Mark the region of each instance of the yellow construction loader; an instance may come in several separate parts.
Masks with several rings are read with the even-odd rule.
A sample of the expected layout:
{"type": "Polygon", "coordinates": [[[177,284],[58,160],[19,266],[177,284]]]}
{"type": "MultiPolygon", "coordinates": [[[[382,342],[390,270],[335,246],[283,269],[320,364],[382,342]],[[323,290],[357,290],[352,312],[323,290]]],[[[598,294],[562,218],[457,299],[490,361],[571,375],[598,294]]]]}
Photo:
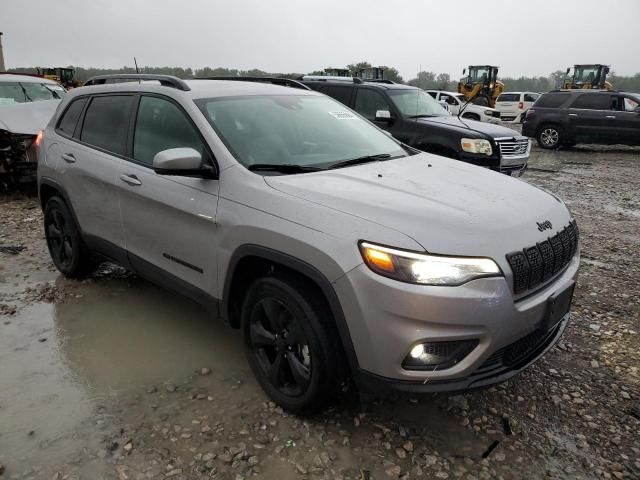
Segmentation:
{"type": "Polygon", "coordinates": [[[82,82],[75,80],[75,71],[73,68],[65,67],[49,67],[47,68],[37,67],[37,71],[39,76],[55,81],[68,89],[77,87],[82,85],[82,82]]]}
{"type": "Polygon", "coordinates": [[[602,64],[581,64],[573,66],[573,74],[570,74],[572,68],[567,68],[562,88],[565,89],[591,89],[614,90],[613,85],[605,79],[610,70],[610,67],[602,64]]]}
{"type": "Polygon", "coordinates": [[[498,69],[500,67],[487,65],[468,66],[468,74],[466,69],[463,70],[463,76],[458,84],[458,93],[462,94],[467,100],[479,105],[494,108],[496,100],[501,93],[503,92],[505,85],[497,79],[498,69]]]}

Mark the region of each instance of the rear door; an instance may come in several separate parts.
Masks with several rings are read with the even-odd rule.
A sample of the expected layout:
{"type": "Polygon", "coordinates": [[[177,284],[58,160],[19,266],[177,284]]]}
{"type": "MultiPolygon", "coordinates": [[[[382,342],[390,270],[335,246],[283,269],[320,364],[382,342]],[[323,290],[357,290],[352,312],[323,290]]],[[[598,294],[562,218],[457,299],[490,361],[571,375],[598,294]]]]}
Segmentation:
{"type": "Polygon", "coordinates": [[[86,241],[94,248],[112,255],[115,260],[119,260],[124,248],[124,234],[118,205],[117,186],[115,178],[120,159],[125,155],[128,129],[135,96],[126,94],[92,96],[84,100],[82,104],[71,104],[67,112],[72,113],[71,108],[83,108],[83,114],[77,126],[73,127],[71,121],[66,122],[66,113],[56,128],[61,138],[58,163],[64,187],[77,218],[86,241]]]}
{"type": "Polygon", "coordinates": [[[592,141],[600,143],[605,142],[613,135],[613,131],[615,116],[615,111],[611,110],[613,97],[611,94],[600,92],[593,92],[579,95],[573,102],[568,111],[570,136],[579,141],[588,142],[592,141]]]}
{"type": "MultiPolygon", "coordinates": [[[[126,247],[131,264],[138,270],[173,288],[189,286],[210,294],[216,292],[217,285],[216,258],[217,238],[215,220],[218,200],[219,180],[173,176],[157,175],[152,168],[154,156],[159,152],[170,148],[189,147],[194,148],[202,154],[204,162],[212,164],[214,158],[197,128],[180,105],[168,97],[145,94],[139,97],[134,118],[134,125],[129,140],[129,158],[121,161],[116,177],[119,187],[119,198],[126,239],[126,247]]],[[[190,294],[188,289],[182,293],[190,294]]]]}

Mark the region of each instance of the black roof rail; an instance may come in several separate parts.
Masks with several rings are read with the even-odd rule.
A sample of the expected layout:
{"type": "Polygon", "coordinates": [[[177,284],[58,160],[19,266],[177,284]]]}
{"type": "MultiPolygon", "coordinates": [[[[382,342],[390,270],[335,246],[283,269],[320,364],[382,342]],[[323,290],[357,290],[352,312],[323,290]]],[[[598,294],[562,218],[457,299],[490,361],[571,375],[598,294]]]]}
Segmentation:
{"type": "Polygon", "coordinates": [[[101,75],[92,77],[85,82],[84,86],[102,85],[107,83],[111,80],[149,81],[158,81],[163,86],[172,87],[184,91],[190,91],[191,89],[185,81],[177,77],[169,75],[143,74],[114,74],[112,75],[101,75]]]}
{"type": "Polygon", "coordinates": [[[275,77],[262,77],[240,76],[212,76],[210,77],[196,77],[196,80],[213,80],[236,81],[240,81],[260,83],[270,83],[276,85],[307,90],[311,90],[310,88],[299,81],[287,78],[275,77]]]}

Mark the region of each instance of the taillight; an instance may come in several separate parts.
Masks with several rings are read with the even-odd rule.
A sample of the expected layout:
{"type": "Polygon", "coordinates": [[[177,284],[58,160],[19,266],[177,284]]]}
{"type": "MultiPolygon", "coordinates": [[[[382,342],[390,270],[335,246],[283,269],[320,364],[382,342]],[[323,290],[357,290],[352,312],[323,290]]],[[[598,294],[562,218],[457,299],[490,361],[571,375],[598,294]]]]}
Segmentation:
{"type": "Polygon", "coordinates": [[[35,142],[35,144],[38,148],[40,146],[42,141],[43,135],[43,130],[39,131],[36,137],[35,142]]]}
{"type": "Polygon", "coordinates": [[[526,113],[526,118],[528,118],[534,114],[535,112],[536,111],[532,108],[530,108],[526,113]]]}
{"type": "Polygon", "coordinates": [[[524,107],[524,102],[520,101],[518,105],[518,107],[519,109],[523,109],[524,107]]]}

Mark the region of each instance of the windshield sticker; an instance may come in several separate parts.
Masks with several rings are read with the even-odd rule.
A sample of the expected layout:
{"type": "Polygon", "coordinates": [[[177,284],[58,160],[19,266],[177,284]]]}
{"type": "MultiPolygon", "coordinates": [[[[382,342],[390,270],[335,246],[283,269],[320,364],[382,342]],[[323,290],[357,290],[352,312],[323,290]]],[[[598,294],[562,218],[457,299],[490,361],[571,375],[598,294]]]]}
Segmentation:
{"type": "Polygon", "coordinates": [[[334,117],[339,120],[347,120],[356,119],[357,117],[353,114],[351,112],[345,111],[336,111],[332,112],[327,112],[334,117]]]}

